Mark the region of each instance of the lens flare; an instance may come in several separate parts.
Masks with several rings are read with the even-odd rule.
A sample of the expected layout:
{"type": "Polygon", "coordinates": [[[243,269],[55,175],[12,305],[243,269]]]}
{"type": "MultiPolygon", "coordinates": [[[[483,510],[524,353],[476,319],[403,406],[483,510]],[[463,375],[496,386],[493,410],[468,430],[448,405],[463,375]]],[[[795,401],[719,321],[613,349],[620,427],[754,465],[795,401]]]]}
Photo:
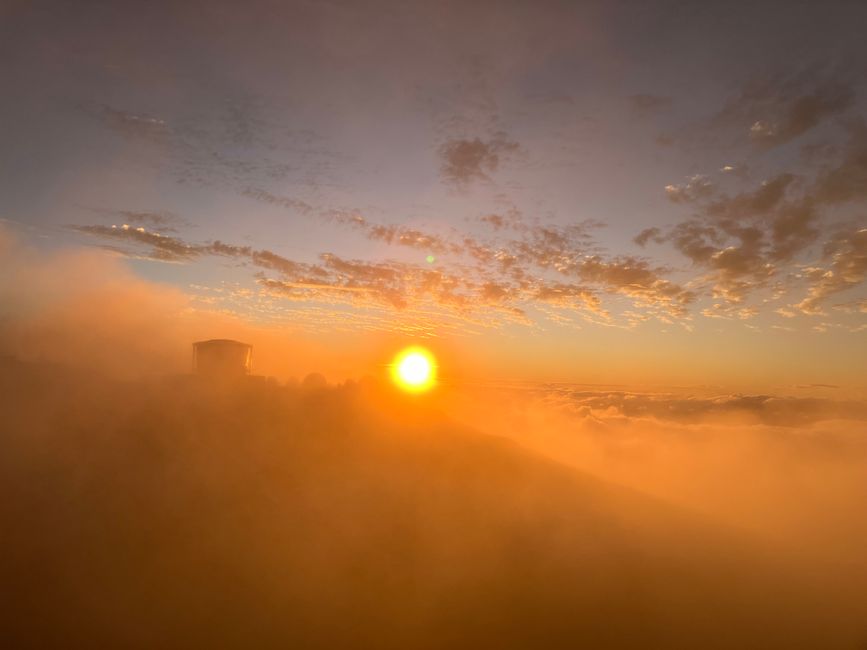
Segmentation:
{"type": "Polygon", "coordinates": [[[434,357],[428,350],[417,346],[404,349],[396,357],[391,367],[393,380],[402,389],[411,392],[422,392],[428,390],[434,386],[436,378],[436,365],[434,357]]]}

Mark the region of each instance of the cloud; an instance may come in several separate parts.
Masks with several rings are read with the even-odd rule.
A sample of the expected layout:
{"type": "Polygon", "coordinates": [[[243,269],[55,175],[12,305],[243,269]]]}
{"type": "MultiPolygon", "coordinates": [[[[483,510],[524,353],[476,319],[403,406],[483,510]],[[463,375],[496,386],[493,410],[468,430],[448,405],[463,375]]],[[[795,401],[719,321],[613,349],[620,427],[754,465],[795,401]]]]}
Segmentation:
{"type": "Polygon", "coordinates": [[[133,162],[137,165],[145,164],[173,177],[180,183],[201,186],[219,186],[243,194],[249,189],[273,182],[291,180],[294,185],[316,188],[323,179],[331,179],[332,165],[339,155],[326,149],[322,138],[310,131],[291,128],[280,106],[271,106],[253,97],[216,102],[205,112],[188,113],[165,120],[142,111],[127,110],[104,104],[85,103],[82,107],[84,113],[127,141],[129,145],[119,163],[133,162]]]}
{"type": "Polygon", "coordinates": [[[117,211],[117,215],[123,218],[126,223],[145,226],[165,232],[177,232],[177,226],[191,225],[173,213],[166,211],[157,212],[147,211],[137,211],[117,211]]]}
{"type": "Polygon", "coordinates": [[[702,315],[708,318],[749,320],[758,315],[759,311],[757,307],[741,307],[727,303],[716,303],[706,308],[701,311],[702,315]]]}
{"type": "Polygon", "coordinates": [[[196,246],[192,246],[175,237],[164,235],[149,231],[142,227],[134,227],[127,224],[107,226],[95,225],[71,226],[72,230],[97,237],[142,245],[150,248],[149,257],[157,261],[170,262],[186,262],[194,260],[203,254],[203,248],[196,246]]]}
{"type": "Polygon", "coordinates": [[[193,224],[174,213],[167,210],[122,210],[98,208],[86,208],[87,210],[116,220],[120,219],[123,223],[137,227],[141,226],[160,233],[177,233],[179,228],[192,226],[193,224]]]}
{"type": "MultiPolygon", "coordinates": [[[[293,299],[379,305],[403,310],[418,304],[432,304],[465,319],[474,311],[495,310],[508,319],[536,303],[563,306],[570,302],[578,312],[588,309],[608,315],[600,300],[600,294],[623,296],[651,317],[688,319],[690,306],[701,297],[701,283],[710,283],[712,296],[741,306],[734,310],[704,308],[704,315],[748,313],[742,304],[748,295],[778,275],[778,264],[792,259],[817,239],[818,212],[808,186],[800,196],[788,194],[798,179],[784,172],[752,189],[731,196],[716,191],[706,176],[693,176],[685,186],[668,191],[675,203],[697,203],[700,215],[665,231],[658,227],[648,228],[636,237],[637,244],[669,241],[707,274],[687,288],[666,278],[668,270],[632,256],[611,257],[596,251],[591,231],[598,225],[592,220],[566,226],[523,222],[514,210],[503,215],[486,215],[483,221],[499,232],[508,225],[513,238],[489,241],[457,233],[455,239],[404,225],[372,223],[356,209],[323,209],[306,202],[249,188],[247,196],[358,231],[368,239],[445,256],[436,272],[422,265],[375,261],[349,260],[324,252],[319,263],[299,262],[266,250],[216,241],[194,244],[138,226],[77,226],[75,231],[124,244],[110,248],[123,254],[166,262],[192,262],[206,256],[229,257],[279,277],[257,276],[258,286],[293,299]],[[461,257],[476,261],[475,268],[460,264],[461,257]]],[[[801,310],[816,310],[826,296],[860,281],[857,273],[852,280],[819,283],[812,270],[810,296],[800,306],[801,310]]],[[[164,224],[175,218],[157,213],[121,211],[142,223],[164,224]]],[[[629,323],[642,321],[633,311],[629,323]]]]}
{"type": "Polygon", "coordinates": [[[448,242],[444,238],[412,228],[393,225],[379,225],[359,223],[359,227],[363,229],[367,237],[372,240],[382,241],[386,243],[400,245],[440,254],[449,253],[460,254],[463,250],[460,245],[448,242]]]}
{"type": "Polygon", "coordinates": [[[713,286],[713,295],[734,302],[741,303],[748,293],[757,287],[762,286],[774,275],[774,267],[763,256],[762,231],[753,227],[736,228],[730,224],[727,233],[715,226],[696,220],[689,220],[681,223],[671,229],[665,238],[673,242],[674,246],[697,265],[710,271],[708,278],[713,286]]]}
{"type": "MultiPolygon", "coordinates": [[[[451,230],[442,234],[406,224],[375,223],[356,208],[322,207],[297,197],[281,196],[249,184],[242,192],[248,198],[355,231],[368,239],[437,255],[440,275],[425,275],[426,267],[386,261],[345,260],[328,252],[316,263],[293,261],[269,251],[217,241],[192,244],[154,230],[169,225],[170,218],[155,212],[121,211],[132,226],[80,226],[77,231],[113,241],[112,250],[159,261],[191,262],[206,256],[230,257],[278,277],[258,278],[261,287],[265,280],[283,283],[287,297],[368,302],[404,310],[425,302],[466,318],[472,311],[499,310],[505,317],[567,297],[579,312],[591,306],[599,313],[611,311],[601,302],[605,294],[624,297],[632,302],[632,316],[621,315],[632,324],[644,317],[688,319],[691,306],[707,295],[737,307],[703,306],[698,310],[707,316],[748,314],[755,307],[744,304],[751,294],[762,289],[789,290],[798,279],[796,263],[815,245],[831,207],[861,199],[867,176],[863,162],[867,128],[857,120],[848,124],[849,140],[838,161],[823,164],[813,179],[785,170],[738,192],[728,192],[707,175],[695,174],[682,184],[665,187],[670,202],[691,208],[692,216],[670,227],[651,226],[634,237],[638,245],[669,242],[702,274],[682,284],[667,278],[671,270],[637,257],[609,255],[598,248],[592,235],[595,221],[558,225],[525,220],[516,208],[484,215],[477,220],[492,228],[484,236],[451,230]]],[[[518,146],[500,133],[487,140],[452,140],[442,147],[443,174],[459,185],[484,177],[518,146]]],[[[827,296],[864,282],[853,265],[846,274],[818,278],[816,268],[800,275],[810,283],[807,297],[797,306],[801,312],[818,313],[827,296]]],[[[829,265],[845,266],[847,254],[843,249],[829,265]]]]}
{"type": "Polygon", "coordinates": [[[826,70],[804,70],[787,77],[779,76],[755,80],[744,87],[738,96],[723,109],[715,120],[715,125],[728,124],[745,130],[752,142],[765,149],[782,145],[801,136],[831,117],[843,114],[855,104],[855,93],[847,81],[830,77],[826,70]]]}
{"type": "Polygon", "coordinates": [[[363,289],[397,307],[406,307],[407,277],[406,268],[399,264],[387,263],[374,263],[355,260],[346,260],[330,253],[324,253],[321,257],[326,268],[332,272],[331,286],[350,289],[363,289]]]}
{"type": "Polygon", "coordinates": [[[560,307],[579,308],[587,308],[594,312],[601,312],[601,302],[594,292],[585,286],[553,282],[555,283],[544,284],[535,289],[534,299],[560,307]]]}
{"type": "Polygon", "coordinates": [[[263,189],[248,187],[241,192],[242,195],[255,200],[272,205],[275,205],[292,210],[304,215],[312,215],[318,212],[316,208],[305,201],[300,199],[275,195],[263,189]]]}
{"type": "Polygon", "coordinates": [[[355,209],[317,207],[305,201],[290,197],[275,195],[263,189],[247,188],[242,194],[247,197],[265,203],[282,207],[302,215],[350,227],[361,232],[370,240],[381,241],[391,245],[396,245],[419,249],[438,254],[450,253],[459,254],[464,250],[460,245],[449,241],[442,236],[401,225],[373,223],[355,209]]]}
{"type": "Polygon", "coordinates": [[[49,252],[33,250],[0,228],[0,355],[14,355],[20,359],[43,360],[61,364],[83,364],[94,370],[124,376],[186,368],[189,339],[196,327],[194,317],[188,312],[190,299],[180,290],[156,285],[139,279],[116,257],[89,249],[64,250],[49,252]]]}
{"type": "Polygon", "coordinates": [[[823,314],[823,303],[831,296],[859,285],[867,279],[867,227],[855,231],[840,233],[827,243],[824,249],[824,258],[830,263],[825,267],[815,267],[806,269],[804,274],[810,283],[806,298],[796,305],[803,313],[812,315],[823,314]]]}
{"type": "Polygon", "coordinates": [[[445,183],[456,186],[462,187],[477,181],[490,181],[489,174],[497,171],[502,160],[519,151],[519,144],[508,139],[504,134],[499,134],[488,140],[483,140],[479,138],[469,139],[456,139],[448,140],[439,147],[438,153],[441,159],[440,173],[445,183]]]}
{"type": "Polygon", "coordinates": [[[867,298],[864,299],[851,301],[834,305],[834,309],[847,313],[867,313],[867,298]]]}
{"type": "Polygon", "coordinates": [[[666,185],[665,190],[667,198],[674,203],[690,203],[709,198],[714,193],[715,189],[713,185],[707,177],[703,175],[695,175],[690,178],[686,184],[678,185],[666,185]]]}
{"type": "Polygon", "coordinates": [[[850,86],[839,84],[826,84],[809,93],[790,98],[784,98],[776,105],[768,106],[769,117],[754,122],[750,129],[750,136],[755,142],[768,147],[780,145],[796,138],[819,124],[823,119],[843,112],[854,104],[854,94],[850,86]]]}
{"type": "Polygon", "coordinates": [[[782,173],[768,180],[762,181],[758,188],[750,192],[741,193],[733,197],[722,196],[711,202],[706,208],[707,213],[710,217],[720,220],[724,219],[735,220],[760,216],[768,213],[778,206],[785,196],[786,189],[790,186],[795,179],[794,175],[787,173],[782,173]]]}
{"type": "Polygon", "coordinates": [[[163,142],[171,135],[171,129],[165,120],[149,115],[137,113],[115,108],[107,105],[102,105],[94,108],[94,113],[110,129],[128,138],[138,138],[163,142]]]}
{"type": "Polygon", "coordinates": [[[75,232],[130,245],[112,249],[129,256],[165,262],[188,263],[209,256],[229,258],[262,270],[255,276],[259,287],[297,301],[323,301],[328,303],[367,304],[406,309],[426,304],[442,308],[460,318],[473,318],[474,313],[492,312],[510,321],[534,304],[572,305],[578,312],[587,309],[603,314],[599,293],[623,296],[653,313],[679,318],[688,318],[688,306],[697,298],[694,292],[664,278],[665,270],[636,257],[608,258],[594,251],[590,231],[596,224],[587,222],[563,227],[537,224],[522,228],[520,237],[491,246],[466,236],[460,244],[410,228],[372,224],[356,212],[347,217],[342,214],[337,219],[375,240],[476,260],[475,267],[440,260],[437,267],[391,261],[349,260],[329,252],[320,254],[320,263],[299,262],[267,250],[215,241],[193,244],[174,237],[151,232],[140,226],[76,226],[75,232]],[[262,272],[276,273],[278,277],[266,277],[262,272]],[[581,283],[567,282],[568,277],[581,283]]]}
{"type": "Polygon", "coordinates": [[[816,241],[819,235],[817,224],[819,220],[819,214],[810,200],[782,205],[773,219],[770,232],[772,244],[769,256],[773,261],[791,260],[799,253],[805,250],[816,241]]]}
{"type": "Polygon", "coordinates": [[[650,227],[641,231],[633,240],[637,244],[643,248],[651,240],[657,243],[661,243],[665,240],[661,236],[662,232],[660,228],[656,227],[650,227]]]}
{"type": "Polygon", "coordinates": [[[819,174],[814,185],[811,189],[811,196],[817,203],[831,205],[867,199],[867,125],[862,117],[849,123],[849,139],[840,162],[825,169],[819,174]]]}
{"type": "Polygon", "coordinates": [[[742,180],[747,180],[749,177],[749,167],[745,164],[727,164],[718,170],[724,174],[733,176],[742,180]]]}
{"type": "MultiPolygon", "coordinates": [[[[862,188],[867,186],[867,166],[863,165],[867,129],[859,119],[848,122],[849,142],[838,162],[824,162],[812,176],[785,171],[776,173],[756,186],[733,194],[724,192],[707,176],[696,174],[684,184],[666,186],[666,193],[671,202],[691,207],[692,215],[669,229],[648,229],[638,234],[635,240],[639,245],[669,241],[697,267],[707,271],[701,281],[710,283],[712,294],[733,303],[742,303],[751,293],[768,287],[772,277],[782,286],[791,286],[797,274],[794,265],[813,248],[830,217],[829,207],[867,197],[862,188]]],[[[769,79],[754,83],[723,111],[719,121],[742,124],[749,119],[753,129],[753,137],[768,146],[775,146],[798,136],[828,117],[845,112],[854,100],[851,88],[843,83],[815,83],[815,75],[804,74],[786,78],[769,79]]],[[[728,164],[720,170],[724,175],[734,174],[738,168],[728,164]]]]}
{"type": "Polygon", "coordinates": [[[661,111],[668,108],[672,105],[672,98],[652,94],[642,93],[640,94],[631,95],[628,99],[633,112],[641,116],[647,116],[661,111]]]}
{"type": "Polygon", "coordinates": [[[768,425],[793,428],[807,427],[831,420],[851,420],[857,422],[867,422],[867,403],[860,401],[840,401],[821,398],[783,397],[772,395],[761,395],[726,394],[706,397],[692,395],[682,396],[671,393],[641,393],[625,391],[593,391],[567,387],[556,393],[563,404],[569,404],[579,408],[585,407],[605,418],[622,417],[636,419],[651,418],[664,422],[688,423],[693,425],[705,422],[713,422],[718,425],[743,426],[745,419],[768,425]]]}
{"type": "MultiPolygon", "coordinates": [[[[647,492],[767,537],[769,541],[826,557],[849,558],[857,564],[863,554],[860,542],[867,530],[867,526],[857,515],[867,494],[867,442],[861,432],[867,422],[867,403],[862,399],[828,398],[825,386],[786,387],[785,392],[804,391],[805,397],[767,393],[733,393],[718,389],[693,390],[682,387],[659,391],[563,383],[543,385],[529,382],[516,385],[492,383],[466,397],[463,420],[475,425],[493,427],[541,453],[632,488],[647,492]],[[732,481],[732,467],[749,481],[732,481]],[[858,522],[858,535],[852,535],[852,522],[858,522]]],[[[834,384],[819,376],[812,384],[834,384]]]]}
{"type": "MultiPolygon", "coordinates": [[[[665,231],[655,226],[638,233],[634,241],[643,247],[650,241],[658,243],[668,241],[698,267],[708,271],[704,279],[711,283],[713,295],[739,304],[752,292],[767,287],[770,278],[778,276],[785,285],[797,276],[792,265],[815,245],[834,208],[842,204],[867,199],[867,135],[867,128],[860,119],[848,124],[849,141],[836,162],[826,163],[810,178],[787,172],[778,173],[751,189],[732,194],[720,192],[706,176],[694,175],[685,185],[669,185],[665,190],[671,202],[691,206],[693,215],[665,231]]],[[[814,268],[810,297],[801,303],[803,310],[815,312],[827,293],[860,283],[864,279],[857,273],[850,273],[848,282],[835,279],[817,280],[814,268]]]]}
{"type": "Polygon", "coordinates": [[[297,298],[307,297],[313,299],[328,295],[331,301],[335,293],[342,294],[347,301],[356,301],[357,297],[349,296],[346,292],[362,292],[371,300],[404,309],[412,298],[432,297],[439,304],[458,307],[466,303],[470,295],[461,292],[476,287],[471,281],[463,282],[453,275],[419,266],[392,262],[369,262],[357,260],[347,260],[331,253],[324,253],[320,256],[321,264],[314,264],[292,260],[268,250],[229,244],[219,241],[203,244],[189,244],[177,238],[159,235],[146,231],[143,227],[135,228],[128,226],[80,226],[73,228],[78,232],[106,239],[119,240],[149,248],[147,257],[156,261],[189,262],[204,256],[230,257],[267,271],[276,272],[280,277],[276,280],[259,277],[259,284],[273,291],[281,287],[284,294],[297,298]]]}
{"type": "Polygon", "coordinates": [[[695,293],[661,277],[659,269],[651,267],[647,261],[627,256],[606,260],[597,255],[586,258],[569,271],[586,282],[601,285],[609,292],[629,297],[644,305],[659,308],[674,316],[682,317],[687,315],[687,306],[697,298],[695,293]]]}
{"type": "Polygon", "coordinates": [[[479,221],[493,227],[497,231],[504,229],[513,229],[518,230],[523,226],[521,213],[513,207],[502,213],[490,213],[479,217],[479,221]]]}

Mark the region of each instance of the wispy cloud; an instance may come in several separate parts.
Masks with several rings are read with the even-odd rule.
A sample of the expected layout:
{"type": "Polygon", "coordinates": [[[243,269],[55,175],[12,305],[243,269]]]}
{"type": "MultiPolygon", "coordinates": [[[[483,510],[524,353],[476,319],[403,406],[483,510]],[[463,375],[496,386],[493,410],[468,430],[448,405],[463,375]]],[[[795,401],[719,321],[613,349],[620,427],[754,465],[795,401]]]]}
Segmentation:
{"type": "Polygon", "coordinates": [[[127,224],[118,226],[86,225],[71,227],[75,231],[101,238],[147,246],[150,250],[149,257],[157,261],[172,262],[181,262],[190,261],[200,256],[203,252],[201,247],[187,244],[178,238],[149,231],[142,227],[134,227],[127,224]]]}

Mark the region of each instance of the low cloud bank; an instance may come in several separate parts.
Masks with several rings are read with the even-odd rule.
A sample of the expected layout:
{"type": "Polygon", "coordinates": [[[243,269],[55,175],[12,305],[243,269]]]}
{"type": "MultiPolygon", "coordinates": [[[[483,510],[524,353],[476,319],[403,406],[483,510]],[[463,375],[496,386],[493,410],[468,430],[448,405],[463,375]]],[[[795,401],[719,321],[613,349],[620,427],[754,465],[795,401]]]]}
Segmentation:
{"type": "Polygon", "coordinates": [[[649,493],[746,530],[792,552],[820,558],[841,558],[864,567],[862,540],[867,539],[867,524],[861,514],[867,495],[867,404],[863,400],[761,395],[702,395],[594,390],[559,385],[481,389],[456,398],[453,409],[466,422],[496,430],[539,452],[605,479],[649,493]]]}

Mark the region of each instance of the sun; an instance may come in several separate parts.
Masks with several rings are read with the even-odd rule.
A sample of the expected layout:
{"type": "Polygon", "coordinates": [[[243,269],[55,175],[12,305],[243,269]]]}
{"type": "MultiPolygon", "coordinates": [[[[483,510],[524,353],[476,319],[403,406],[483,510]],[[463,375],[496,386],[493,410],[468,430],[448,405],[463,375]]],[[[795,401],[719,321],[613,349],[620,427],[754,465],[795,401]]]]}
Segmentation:
{"type": "Polygon", "coordinates": [[[436,381],[436,364],[433,355],[425,348],[414,346],[402,350],[395,358],[391,366],[392,376],[396,384],[404,390],[411,392],[422,392],[428,390],[434,386],[436,381]]]}

